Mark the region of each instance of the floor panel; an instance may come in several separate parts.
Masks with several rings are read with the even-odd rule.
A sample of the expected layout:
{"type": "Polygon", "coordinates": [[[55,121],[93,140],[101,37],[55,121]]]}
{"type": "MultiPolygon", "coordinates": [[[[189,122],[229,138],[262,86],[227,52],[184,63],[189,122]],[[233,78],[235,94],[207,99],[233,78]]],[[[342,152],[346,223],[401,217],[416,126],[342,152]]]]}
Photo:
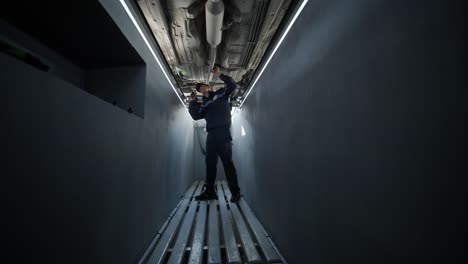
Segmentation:
{"type": "Polygon", "coordinates": [[[229,202],[231,194],[225,181],[216,181],[218,200],[195,202],[194,197],[202,192],[204,182],[200,181],[193,184],[186,193],[162,230],[157,237],[157,241],[154,245],[152,251],[142,263],[189,263],[193,264],[218,263],[285,263],[277,250],[243,198],[237,204],[229,202]]]}

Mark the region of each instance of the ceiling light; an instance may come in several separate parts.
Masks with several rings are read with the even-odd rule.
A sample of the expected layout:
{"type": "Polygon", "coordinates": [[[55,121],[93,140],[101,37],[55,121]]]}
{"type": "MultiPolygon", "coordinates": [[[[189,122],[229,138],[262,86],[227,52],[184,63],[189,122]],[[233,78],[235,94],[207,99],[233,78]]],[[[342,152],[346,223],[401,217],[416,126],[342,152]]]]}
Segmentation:
{"type": "Polygon", "coordinates": [[[271,53],[263,67],[257,76],[251,87],[248,91],[244,98],[237,109],[240,109],[248,96],[254,87],[258,80],[276,52],[279,47],[288,33],[292,26],[295,22],[297,18],[304,8],[308,1],[309,0],[304,0],[301,5],[298,9],[281,37],[277,43],[275,47],[271,53]]]}
{"type": "Polygon", "coordinates": [[[156,55],[155,51],[154,51],[146,37],[135,18],[131,12],[125,1],[126,0],[119,0],[127,14],[130,18],[137,30],[147,46],[156,61],[163,73],[167,80],[179,99],[183,106],[187,108],[183,100],[180,96],[175,87],[172,83],[168,75],[161,62],[156,55]]]}

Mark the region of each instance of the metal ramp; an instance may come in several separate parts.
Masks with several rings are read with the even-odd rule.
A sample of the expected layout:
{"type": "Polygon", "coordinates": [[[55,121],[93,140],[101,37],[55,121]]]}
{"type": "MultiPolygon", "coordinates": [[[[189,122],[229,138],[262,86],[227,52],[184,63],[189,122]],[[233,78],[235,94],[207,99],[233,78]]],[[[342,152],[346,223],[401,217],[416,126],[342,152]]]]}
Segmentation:
{"type": "Polygon", "coordinates": [[[159,232],[149,249],[140,262],[153,264],[166,263],[207,263],[211,264],[220,263],[286,263],[269,237],[242,197],[237,205],[229,202],[231,194],[225,181],[217,181],[216,186],[218,196],[217,200],[197,202],[193,197],[201,193],[204,182],[200,181],[195,183],[190,187],[159,232]]]}

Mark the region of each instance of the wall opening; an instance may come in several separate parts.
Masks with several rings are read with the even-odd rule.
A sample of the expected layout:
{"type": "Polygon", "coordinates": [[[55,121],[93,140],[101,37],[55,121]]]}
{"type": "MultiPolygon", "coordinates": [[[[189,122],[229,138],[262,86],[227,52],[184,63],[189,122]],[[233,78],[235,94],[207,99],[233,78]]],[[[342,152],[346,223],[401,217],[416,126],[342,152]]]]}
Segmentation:
{"type": "MultiPolygon", "coordinates": [[[[109,15],[98,1],[78,1],[69,12],[63,12],[63,7],[34,2],[28,3],[26,8],[20,4],[10,6],[1,14],[4,21],[0,21],[2,47],[8,46],[10,52],[12,47],[36,59],[48,67],[47,73],[69,82],[95,96],[105,101],[141,118],[144,118],[144,109],[146,81],[146,64],[109,15]]],[[[12,52],[8,53],[2,48],[2,53],[12,56],[12,52]]],[[[59,5],[64,5],[60,1],[59,5]]]]}

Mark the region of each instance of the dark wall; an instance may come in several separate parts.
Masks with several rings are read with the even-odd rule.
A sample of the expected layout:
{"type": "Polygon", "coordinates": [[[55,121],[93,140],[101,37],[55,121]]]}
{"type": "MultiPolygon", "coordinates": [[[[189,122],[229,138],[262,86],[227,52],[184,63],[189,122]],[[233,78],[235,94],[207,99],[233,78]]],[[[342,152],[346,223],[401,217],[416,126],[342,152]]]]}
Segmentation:
{"type": "Polygon", "coordinates": [[[5,42],[19,49],[29,53],[38,58],[41,62],[50,67],[48,72],[58,77],[79,87],[84,86],[84,74],[83,69],[79,67],[58,53],[36,39],[7,22],[5,22],[2,17],[0,20],[0,40],[5,42]]]}
{"type": "Polygon", "coordinates": [[[146,70],[145,65],[138,66],[116,67],[100,69],[92,69],[85,72],[85,90],[108,102],[113,104],[127,111],[130,109],[132,113],[142,118],[144,117],[145,102],[146,70]]]}
{"type": "Polygon", "coordinates": [[[241,187],[247,201],[290,263],[448,263],[450,257],[465,257],[461,247],[464,220],[461,189],[463,145],[466,141],[466,119],[462,88],[463,82],[462,8],[447,1],[344,1],[310,1],[234,120],[234,151],[241,187]],[[243,125],[246,135],[240,135],[243,125]]]}
{"type": "Polygon", "coordinates": [[[120,29],[115,24],[114,18],[109,15],[98,0],[86,0],[78,1],[69,7],[60,0],[44,0],[29,2],[7,2],[0,11],[0,17],[20,30],[28,33],[35,39],[40,39],[44,45],[60,54],[79,67],[87,69],[95,69],[118,66],[137,65],[142,64],[142,59],[137,56],[137,52],[132,47],[131,42],[122,35],[120,29]]]}
{"type": "Polygon", "coordinates": [[[193,179],[193,123],[187,111],[181,104],[144,43],[118,1],[106,1],[105,7],[129,41],[145,62],[145,119],[128,113],[60,78],[51,73],[42,72],[11,57],[2,54],[0,58],[3,111],[2,116],[2,149],[5,156],[2,175],[6,205],[7,234],[5,238],[9,245],[6,257],[14,257],[16,264],[28,260],[44,263],[136,263],[193,179]]]}

